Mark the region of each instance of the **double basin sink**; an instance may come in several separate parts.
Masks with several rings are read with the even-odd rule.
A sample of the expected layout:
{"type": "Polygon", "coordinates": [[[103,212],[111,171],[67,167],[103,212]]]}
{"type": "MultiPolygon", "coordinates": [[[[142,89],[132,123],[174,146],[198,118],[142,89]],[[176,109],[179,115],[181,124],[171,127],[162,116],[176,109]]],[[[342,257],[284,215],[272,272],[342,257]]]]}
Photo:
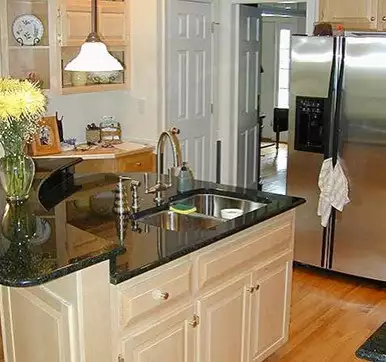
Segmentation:
{"type": "Polygon", "coordinates": [[[238,197],[228,196],[211,192],[199,192],[187,197],[172,201],[166,206],[168,208],[161,211],[157,210],[136,220],[140,222],[173,231],[181,232],[200,229],[210,229],[230,220],[222,218],[221,214],[221,210],[228,209],[235,209],[242,210],[243,215],[255,211],[264,207],[269,203],[269,200],[263,199],[259,202],[238,197]],[[177,205],[182,204],[186,206],[196,207],[196,212],[188,214],[182,214],[169,210],[169,206],[177,205]]]}

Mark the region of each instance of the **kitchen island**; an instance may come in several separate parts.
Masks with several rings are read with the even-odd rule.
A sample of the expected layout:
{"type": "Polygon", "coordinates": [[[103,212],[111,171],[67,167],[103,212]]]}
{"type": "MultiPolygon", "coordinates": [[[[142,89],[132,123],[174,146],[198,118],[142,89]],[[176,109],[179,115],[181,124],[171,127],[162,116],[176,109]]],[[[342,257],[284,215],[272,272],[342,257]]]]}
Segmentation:
{"type": "MultiPolygon", "coordinates": [[[[303,199],[196,181],[192,191],[179,195],[174,187],[166,191],[164,205],[154,205],[153,195],[145,195],[143,186],[139,186],[139,211],[131,215],[113,213],[118,178],[117,174],[96,174],[78,175],[73,173],[74,162],[70,167],[61,166],[45,180],[36,180],[35,193],[16,213],[10,205],[5,205],[0,259],[1,315],[5,360],[14,362],[144,361],[203,361],[212,362],[261,361],[278,349],[288,339],[289,311],[293,250],[294,208],[303,203],[303,199]],[[197,201],[198,195],[206,195],[207,199],[235,200],[241,199],[257,206],[235,219],[208,225],[157,224],[149,216],[167,211],[171,202],[177,203],[188,197],[197,201]],[[13,225],[20,225],[21,220],[36,220],[36,234],[27,239],[24,234],[6,231],[13,225]]],[[[143,174],[127,174],[131,179],[143,181],[143,174]]]]}

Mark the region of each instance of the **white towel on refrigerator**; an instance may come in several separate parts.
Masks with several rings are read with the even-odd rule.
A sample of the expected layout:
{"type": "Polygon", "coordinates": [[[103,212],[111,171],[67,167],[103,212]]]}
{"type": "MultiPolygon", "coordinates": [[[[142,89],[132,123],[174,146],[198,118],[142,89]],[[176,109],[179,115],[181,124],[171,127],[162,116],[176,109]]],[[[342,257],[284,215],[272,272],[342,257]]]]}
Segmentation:
{"type": "Polygon", "coordinates": [[[331,213],[332,208],[330,198],[332,186],[333,178],[332,179],[333,173],[333,164],[332,157],[323,161],[319,176],[318,185],[320,190],[320,194],[319,199],[318,208],[317,212],[318,216],[321,216],[321,222],[322,226],[326,227],[331,213]]]}
{"type": "Polygon", "coordinates": [[[326,227],[331,213],[332,207],[340,211],[343,211],[344,206],[350,201],[348,196],[349,190],[348,182],[339,159],[337,161],[335,167],[333,167],[333,162],[331,157],[323,162],[319,176],[318,185],[320,189],[320,194],[317,214],[321,217],[321,222],[322,226],[326,227]]]}

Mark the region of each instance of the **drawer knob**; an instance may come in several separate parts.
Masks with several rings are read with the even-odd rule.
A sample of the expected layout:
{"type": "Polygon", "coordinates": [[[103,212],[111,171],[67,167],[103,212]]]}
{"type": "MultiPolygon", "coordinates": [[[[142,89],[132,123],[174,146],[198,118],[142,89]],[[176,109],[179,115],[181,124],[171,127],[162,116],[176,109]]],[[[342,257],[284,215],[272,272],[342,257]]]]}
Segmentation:
{"type": "Polygon", "coordinates": [[[165,292],[162,292],[158,290],[156,290],[152,292],[152,295],[153,299],[158,300],[167,300],[169,297],[169,293],[165,292]]]}
{"type": "Polygon", "coordinates": [[[200,320],[198,315],[194,314],[192,320],[189,321],[189,325],[190,325],[194,328],[196,328],[199,324],[200,320]]]}
{"type": "Polygon", "coordinates": [[[137,162],[136,165],[137,167],[138,165],[138,167],[142,165],[142,163],[141,162],[137,162]]]}
{"type": "Polygon", "coordinates": [[[371,21],[375,21],[376,18],[375,17],[371,17],[370,21],[371,19],[371,21]]]}
{"type": "Polygon", "coordinates": [[[382,19],[384,21],[386,21],[386,16],[383,16],[382,19]]]}

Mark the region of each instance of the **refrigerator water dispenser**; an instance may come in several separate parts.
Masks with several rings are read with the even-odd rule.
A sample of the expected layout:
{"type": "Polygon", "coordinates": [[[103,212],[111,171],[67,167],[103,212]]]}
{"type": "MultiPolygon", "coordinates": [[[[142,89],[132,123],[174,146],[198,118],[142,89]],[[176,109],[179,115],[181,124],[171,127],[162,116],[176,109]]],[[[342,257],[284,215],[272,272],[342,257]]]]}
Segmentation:
{"type": "Polygon", "coordinates": [[[327,132],[325,118],[325,110],[329,107],[326,107],[327,98],[313,97],[304,97],[298,96],[296,99],[296,112],[295,135],[295,150],[319,153],[324,153],[325,136],[327,132]]]}

